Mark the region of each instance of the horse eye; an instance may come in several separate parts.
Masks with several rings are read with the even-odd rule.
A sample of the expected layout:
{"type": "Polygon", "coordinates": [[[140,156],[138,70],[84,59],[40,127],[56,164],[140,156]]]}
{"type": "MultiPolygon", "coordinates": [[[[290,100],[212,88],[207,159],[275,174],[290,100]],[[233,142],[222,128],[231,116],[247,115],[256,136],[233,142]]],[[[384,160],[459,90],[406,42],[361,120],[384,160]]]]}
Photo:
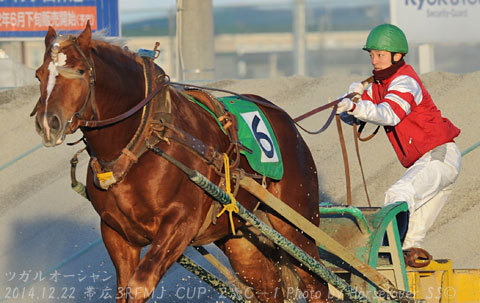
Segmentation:
{"type": "Polygon", "coordinates": [[[79,69],[78,72],[81,76],[82,75],[85,73],[85,70],[79,69]]]}

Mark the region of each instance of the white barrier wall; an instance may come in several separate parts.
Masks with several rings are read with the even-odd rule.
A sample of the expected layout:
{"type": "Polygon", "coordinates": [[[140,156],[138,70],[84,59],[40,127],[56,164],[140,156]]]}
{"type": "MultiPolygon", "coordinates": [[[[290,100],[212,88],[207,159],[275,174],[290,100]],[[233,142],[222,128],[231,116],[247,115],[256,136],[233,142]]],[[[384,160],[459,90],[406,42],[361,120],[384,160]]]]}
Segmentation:
{"type": "Polygon", "coordinates": [[[8,88],[21,86],[31,84],[37,83],[34,77],[34,70],[27,67],[7,57],[1,58],[0,56],[0,88],[8,88]]]}
{"type": "Polygon", "coordinates": [[[432,43],[467,43],[480,41],[480,31],[478,31],[478,26],[480,18],[480,0],[390,0],[390,11],[391,23],[400,27],[405,33],[409,43],[416,43],[420,44],[419,51],[419,73],[425,73],[435,70],[434,48],[432,43]]]}

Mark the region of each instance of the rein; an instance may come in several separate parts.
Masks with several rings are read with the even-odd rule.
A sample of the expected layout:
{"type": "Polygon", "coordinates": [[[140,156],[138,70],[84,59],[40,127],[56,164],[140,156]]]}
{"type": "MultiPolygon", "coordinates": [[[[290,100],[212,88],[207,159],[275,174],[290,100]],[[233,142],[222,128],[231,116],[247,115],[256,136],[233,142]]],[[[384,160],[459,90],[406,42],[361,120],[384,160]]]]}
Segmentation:
{"type": "Polygon", "coordinates": [[[330,125],[336,115],[337,106],[340,101],[344,98],[350,98],[354,97],[357,93],[351,93],[343,97],[319,107],[304,114],[293,119],[293,120],[298,127],[309,134],[318,134],[326,130],[330,125]],[[298,122],[317,113],[331,107],[333,106],[333,108],[326,122],[325,123],[319,130],[315,131],[310,131],[306,129],[299,124],[296,122],[298,122]]]}
{"type": "MultiPolygon", "coordinates": [[[[344,98],[352,98],[358,94],[354,93],[351,93],[336,100],[330,102],[314,109],[293,119],[294,123],[301,129],[307,133],[312,134],[318,134],[326,130],[334,119],[337,107],[337,104],[344,98]],[[317,113],[332,107],[333,107],[332,111],[330,115],[325,123],[319,130],[315,131],[309,131],[297,123],[317,113]]],[[[194,88],[206,90],[222,92],[234,95],[245,100],[270,108],[285,112],[282,108],[274,104],[270,103],[260,100],[251,98],[246,95],[237,93],[233,91],[223,89],[201,86],[176,82],[168,82],[175,86],[180,86],[184,88],[194,88]]],[[[360,141],[367,141],[373,137],[378,130],[376,130],[373,134],[366,138],[359,138],[360,141]]],[[[364,83],[370,83],[370,79],[374,79],[371,77],[361,82],[364,83]]],[[[363,125],[361,125],[358,131],[359,135],[363,129],[363,125]]]]}
{"type": "MultiPolygon", "coordinates": [[[[341,146],[344,163],[346,185],[347,205],[352,205],[351,185],[349,163],[347,150],[341,124],[340,116],[336,115],[337,105],[344,98],[349,98],[355,101],[360,97],[356,92],[353,92],[336,100],[314,109],[293,119],[293,120],[298,127],[309,134],[318,134],[324,131],[329,127],[334,117],[335,117],[340,144],[341,146]],[[325,124],[317,131],[308,131],[297,123],[302,120],[328,108],[334,106],[325,124]]],[[[353,129],[355,146],[357,158],[360,167],[364,188],[369,206],[371,206],[370,198],[368,192],[359,150],[358,141],[368,141],[376,134],[379,128],[376,129],[373,134],[365,138],[360,138],[360,134],[364,127],[365,123],[360,124],[360,129],[357,130],[357,126],[354,122],[353,129]]],[[[373,82],[374,78],[371,76],[361,82],[364,87],[373,82]]]]}
{"type": "MultiPolygon", "coordinates": [[[[310,134],[318,134],[326,130],[332,122],[336,112],[337,105],[343,98],[338,98],[340,99],[335,100],[308,112],[300,116],[293,119],[294,123],[301,129],[306,132],[310,134]],[[327,109],[333,106],[332,112],[326,122],[319,130],[315,131],[309,131],[296,122],[298,122],[319,112],[327,109]]],[[[186,88],[194,88],[222,92],[234,95],[245,100],[267,107],[284,112],[284,110],[278,106],[261,100],[251,98],[243,94],[239,94],[235,92],[228,90],[194,85],[175,82],[169,82],[173,85],[180,86],[186,88]]],[[[357,93],[352,93],[345,96],[344,98],[351,98],[355,96],[357,93]]]]}
{"type": "Polygon", "coordinates": [[[78,119],[77,123],[79,126],[91,128],[100,127],[110,125],[125,119],[129,117],[135,113],[143,107],[157,95],[166,84],[170,83],[170,78],[165,74],[163,81],[159,83],[157,87],[144,99],[136,105],[126,112],[111,118],[102,120],[88,120],[78,119]]]}
{"type": "Polygon", "coordinates": [[[285,112],[283,109],[278,106],[274,104],[270,103],[264,101],[251,98],[243,94],[241,94],[228,90],[215,88],[200,86],[195,85],[176,82],[170,82],[170,84],[183,87],[186,88],[194,88],[207,90],[214,91],[222,92],[234,95],[245,100],[267,107],[278,110],[284,112],[285,112]]]}

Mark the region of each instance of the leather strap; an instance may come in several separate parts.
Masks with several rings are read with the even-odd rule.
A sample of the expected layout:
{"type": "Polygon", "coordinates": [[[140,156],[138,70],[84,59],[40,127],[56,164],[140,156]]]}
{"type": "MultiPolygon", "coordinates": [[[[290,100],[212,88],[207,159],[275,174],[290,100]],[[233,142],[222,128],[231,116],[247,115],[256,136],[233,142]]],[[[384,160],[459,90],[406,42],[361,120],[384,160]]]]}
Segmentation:
{"type": "MultiPolygon", "coordinates": [[[[221,172],[223,165],[223,158],[222,153],[218,152],[214,147],[207,145],[202,141],[196,137],[187,132],[180,129],[174,126],[173,124],[165,122],[161,124],[166,128],[167,131],[164,136],[163,136],[158,139],[168,142],[172,140],[178,143],[183,146],[188,150],[199,156],[208,164],[213,166],[217,173],[221,172]]],[[[146,145],[152,145],[151,143],[146,145]]]]}
{"type": "Polygon", "coordinates": [[[171,85],[184,87],[185,89],[191,88],[195,88],[207,90],[211,91],[215,91],[222,92],[234,95],[245,100],[247,100],[260,105],[278,110],[284,112],[284,110],[278,106],[274,104],[260,100],[250,97],[250,95],[240,94],[237,93],[232,91],[221,89],[209,87],[199,86],[191,84],[187,84],[175,82],[170,82],[171,85]]]}
{"type": "Polygon", "coordinates": [[[164,75],[162,82],[158,84],[158,86],[144,99],[132,108],[126,112],[117,116],[108,119],[102,120],[86,120],[78,119],[77,123],[79,126],[91,128],[100,127],[113,124],[129,117],[135,113],[142,108],[158,94],[170,81],[168,76],[164,75]]]}
{"type": "MultiPolygon", "coordinates": [[[[353,122],[353,131],[355,147],[357,157],[362,177],[363,185],[364,185],[364,189],[369,207],[371,207],[371,201],[369,197],[367,186],[366,182],[362,163],[360,155],[359,147],[360,133],[357,129],[357,124],[353,122]]],[[[370,136],[370,137],[374,137],[375,133],[370,136]]]]}
{"type": "Polygon", "coordinates": [[[214,217],[214,209],[215,203],[219,203],[217,201],[213,200],[210,206],[206,216],[197,234],[192,241],[193,244],[195,240],[199,235],[202,235],[205,230],[213,223],[214,217]]]}
{"type": "Polygon", "coordinates": [[[142,64],[144,72],[146,90],[145,95],[154,97],[153,102],[147,102],[143,108],[142,116],[139,126],[127,145],[115,160],[107,162],[94,157],[91,163],[91,167],[94,172],[94,181],[97,186],[106,190],[111,186],[121,181],[125,176],[129,170],[147,150],[145,140],[154,145],[159,142],[164,132],[162,129],[162,122],[170,120],[169,116],[171,113],[171,100],[168,89],[163,82],[157,84],[154,80],[159,78],[164,75],[163,71],[154,68],[153,61],[149,58],[139,59],[142,64]],[[102,181],[97,178],[97,174],[103,173],[111,171],[112,175],[108,181],[102,181]],[[159,89],[159,93],[153,94],[151,89],[155,90],[159,89]]]}
{"type": "Polygon", "coordinates": [[[358,140],[362,141],[363,142],[369,141],[371,139],[378,133],[380,126],[377,126],[375,130],[368,136],[363,138],[361,137],[360,136],[366,124],[366,122],[360,121],[360,123],[358,129],[358,140]]]}
{"type": "Polygon", "coordinates": [[[350,98],[357,94],[356,93],[352,93],[347,95],[346,96],[333,101],[321,106],[314,109],[297,117],[293,119],[295,121],[293,122],[298,122],[302,120],[326,109],[336,105],[344,98],[350,98]]]}
{"type": "Polygon", "coordinates": [[[341,120],[339,115],[335,115],[337,128],[339,137],[340,144],[341,146],[344,163],[345,172],[346,184],[347,199],[347,203],[350,207],[352,205],[351,184],[349,169],[348,153],[347,152],[344,138],[342,129],[341,120]]]}

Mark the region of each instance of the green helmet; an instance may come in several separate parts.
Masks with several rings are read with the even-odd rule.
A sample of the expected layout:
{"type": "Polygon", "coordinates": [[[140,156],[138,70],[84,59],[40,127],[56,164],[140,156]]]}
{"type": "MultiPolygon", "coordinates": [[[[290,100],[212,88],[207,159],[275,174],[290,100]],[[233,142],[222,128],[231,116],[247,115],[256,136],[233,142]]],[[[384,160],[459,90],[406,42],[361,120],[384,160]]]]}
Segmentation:
{"type": "Polygon", "coordinates": [[[406,54],[408,51],[408,45],[406,37],[402,30],[398,27],[394,25],[390,24],[383,24],[375,27],[370,33],[367,39],[366,44],[362,49],[367,51],[374,50],[385,50],[394,53],[399,53],[406,54]]]}

